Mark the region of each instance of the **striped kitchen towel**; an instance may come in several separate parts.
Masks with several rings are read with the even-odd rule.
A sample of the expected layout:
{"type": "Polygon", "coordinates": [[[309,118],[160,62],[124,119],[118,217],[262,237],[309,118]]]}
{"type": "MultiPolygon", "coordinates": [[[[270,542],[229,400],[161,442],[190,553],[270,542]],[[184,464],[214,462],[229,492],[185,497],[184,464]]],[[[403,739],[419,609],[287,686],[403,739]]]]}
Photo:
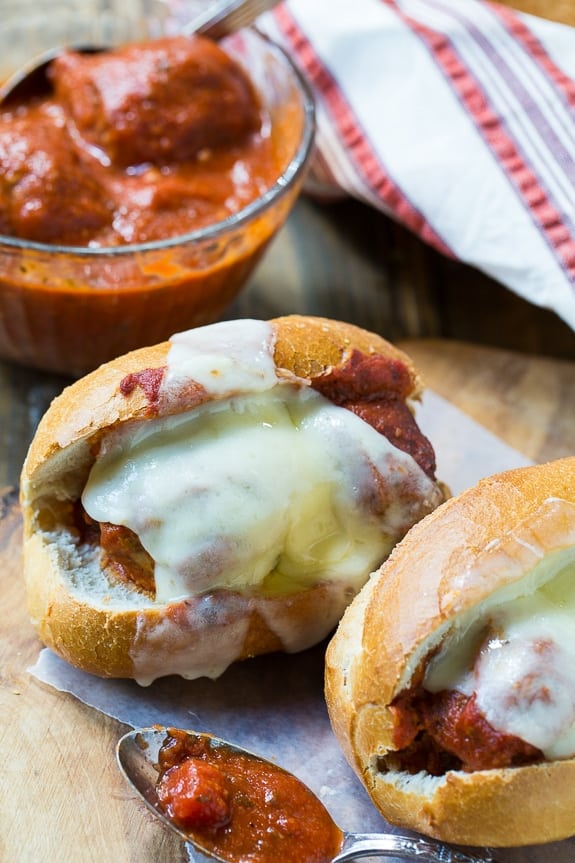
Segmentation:
{"type": "Polygon", "coordinates": [[[316,92],[318,125],[317,144],[310,188],[326,193],[344,192],[376,207],[395,218],[441,252],[479,268],[530,302],[553,310],[575,330],[575,28],[514,11],[486,0],[286,0],[258,20],[258,26],[292,55],[316,92]]]}

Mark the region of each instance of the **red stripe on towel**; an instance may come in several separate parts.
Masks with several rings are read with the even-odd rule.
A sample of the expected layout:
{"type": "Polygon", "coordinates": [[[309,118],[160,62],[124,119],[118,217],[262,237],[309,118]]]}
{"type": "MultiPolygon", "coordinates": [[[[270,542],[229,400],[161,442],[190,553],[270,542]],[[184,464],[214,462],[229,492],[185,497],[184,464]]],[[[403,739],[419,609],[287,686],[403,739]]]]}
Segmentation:
{"type": "Polygon", "coordinates": [[[548,245],[571,282],[575,284],[575,242],[559,213],[548,197],[531,165],[524,159],[515,141],[490,103],[482,83],[465,64],[447,36],[426,26],[400,8],[398,0],[380,0],[397,13],[400,18],[423,41],[437,65],[451,85],[510,182],[529,209],[535,224],[544,237],[548,245]]]}
{"type": "Polygon", "coordinates": [[[286,7],[280,4],[274,12],[276,22],[308,77],[322,98],[357,174],[365,185],[379,197],[388,211],[392,213],[408,228],[445,255],[455,257],[453,252],[443,238],[439,236],[423,215],[413,204],[389,174],[349,104],[341,92],[336,80],[325,66],[286,7]]]}
{"type": "Polygon", "coordinates": [[[561,91],[570,106],[575,109],[575,81],[559,68],[548,54],[544,46],[536,36],[517,15],[508,8],[496,3],[489,3],[493,12],[497,15],[513,38],[519,43],[547,76],[553,84],[555,89],[561,91]]]}

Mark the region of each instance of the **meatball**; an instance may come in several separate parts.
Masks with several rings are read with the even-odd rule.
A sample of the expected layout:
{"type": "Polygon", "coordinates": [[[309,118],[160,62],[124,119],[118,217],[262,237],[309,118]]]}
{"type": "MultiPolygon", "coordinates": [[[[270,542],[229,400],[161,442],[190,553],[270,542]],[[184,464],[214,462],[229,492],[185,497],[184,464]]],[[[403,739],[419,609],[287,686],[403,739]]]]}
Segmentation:
{"type": "Polygon", "coordinates": [[[49,103],[14,113],[0,114],[0,230],[10,235],[47,243],[55,242],[78,245],[89,241],[95,231],[112,222],[111,207],[102,188],[86,171],[75,151],[65,129],[59,109],[49,103]]]}
{"type": "Polygon", "coordinates": [[[239,142],[260,128],[259,104],[253,86],[241,68],[215,42],[200,36],[188,37],[162,38],[149,43],[127,46],[107,54],[85,54],[66,52],[53,62],[50,71],[57,99],[65,106],[81,136],[92,146],[99,148],[112,165],[129,166],[145,164],[163,165],[192,159],[204,151],[239,142]]]}

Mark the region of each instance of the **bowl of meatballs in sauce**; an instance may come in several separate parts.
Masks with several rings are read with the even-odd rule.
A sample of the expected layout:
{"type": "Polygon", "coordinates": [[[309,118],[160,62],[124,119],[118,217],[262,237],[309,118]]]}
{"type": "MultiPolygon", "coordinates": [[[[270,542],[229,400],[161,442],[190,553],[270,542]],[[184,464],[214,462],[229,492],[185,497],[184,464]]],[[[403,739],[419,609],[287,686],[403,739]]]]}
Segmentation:
{"type": "MultiPolygon", "coordinates": [[[[179,35],[156,21],[151,34],[128,28],[133,37],[93,54],[65,46],[48,67],[46,88],[0,104],[0,357],[19,364],[77,377],[114,357],[140,346],[160,342],[176,332],[218,320],[240,291],[291,210],[300,191],[313,144],[314,115],[313,96],[288,55],[252,27],[217,41],[202,35],[179,35]]],[[[77,37],[68,31],[66,41],[74,47],[77,37]]]]}

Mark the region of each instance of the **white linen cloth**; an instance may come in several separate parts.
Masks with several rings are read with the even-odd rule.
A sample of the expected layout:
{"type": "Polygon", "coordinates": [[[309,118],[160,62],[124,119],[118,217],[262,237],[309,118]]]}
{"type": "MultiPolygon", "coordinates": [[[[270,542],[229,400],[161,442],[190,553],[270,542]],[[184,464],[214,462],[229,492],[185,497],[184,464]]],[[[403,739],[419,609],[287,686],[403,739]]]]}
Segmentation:
{"type": "Polygon", "coordinates": [[[575,28],[519,13],[487,0],[286,0],[258,19],[257,26],[288,51],[313,87],[317,104],[317,149],[309,188],[322,193],[343,192],[371,204],[396,219],[441,252],[479,268],[533,304],[552,309],[575,330],[575,28]]]}

